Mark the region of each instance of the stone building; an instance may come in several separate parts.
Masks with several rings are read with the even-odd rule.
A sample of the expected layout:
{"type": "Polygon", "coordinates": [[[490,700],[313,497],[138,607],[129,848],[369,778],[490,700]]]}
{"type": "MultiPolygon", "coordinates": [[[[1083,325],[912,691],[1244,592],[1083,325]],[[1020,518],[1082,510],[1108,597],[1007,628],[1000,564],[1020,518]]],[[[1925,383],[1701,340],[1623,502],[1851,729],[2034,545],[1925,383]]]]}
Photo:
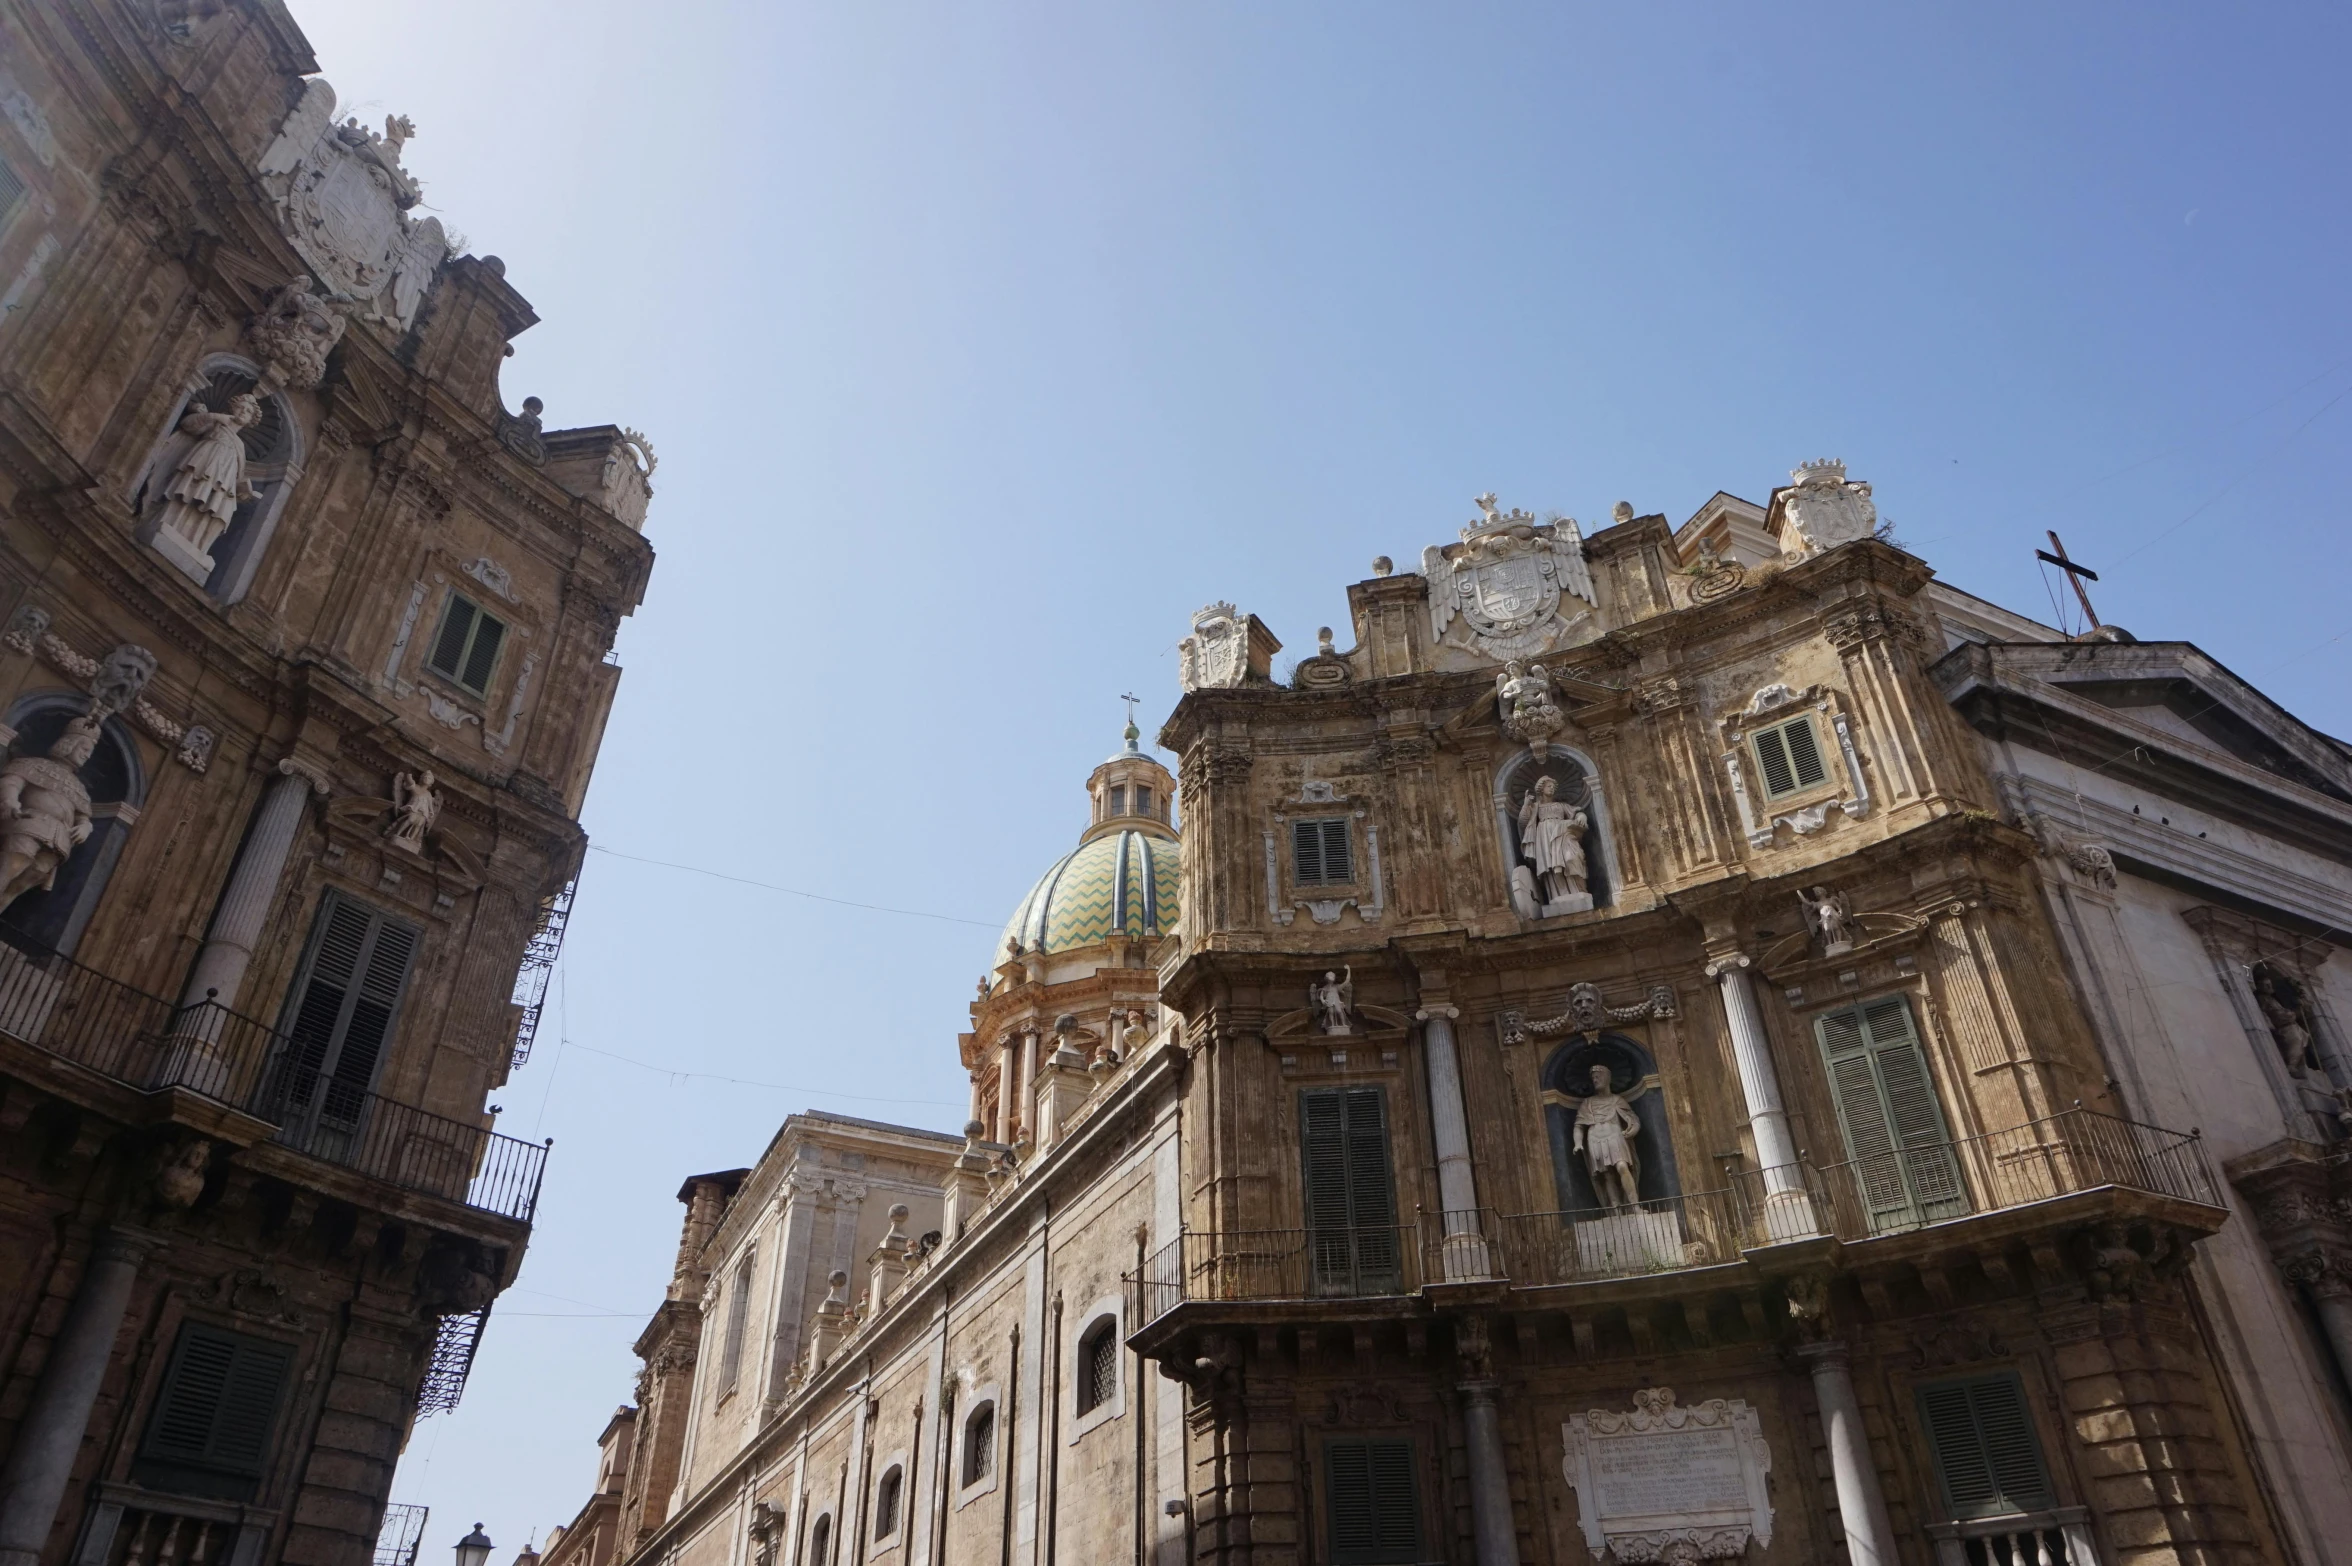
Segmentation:
{"type": "Polygon", "coordinates": [[[1880,533],[1869,487],[1822,461],[1758,504],[1719,493],[1679,528],[1625,506],[1595,533],[1482,502],[1456,539],[1348,588],[1353,630],[1277,675],[1273,634],[1229,603],[1196,615],[1164,744],[1181,757],[1180,836],[1165,774],[1134,743],[1094,772],[1086,831],[1015,911],[959,1044],[974,1096],[964,1139],[797,1116],[754,1168],[692,1179],[675,1280],[646,1335],[621,1555],[643,1566],[1162,1566],[1186,1560],[1360,1566],[1730,1560],[1795,1563],[2324,1562],[2347,1523],[2341,1121],[2352,1056],[2338,1022],[2352,752],[2300,726],[2186,646],[2062,634],[1952,589],[1880,533]]]}
{"type": "Polygon", "coordinates": [[[455,1400],[493,1297],[515,1276],[547,1149],[499,1133],[486,1099],[525,1051],[584,845],[576,819],[620,672],[606,656],[647,581],[651,451],[618,427],[545,431],[537,398],[507,411],[497,381],[511,339],[536,319],[497,259],[456,253],[401,160],[411,125],[342,123],[300,30],[278,1],[0,0],[0,742],[0,1499],[0,1563],[360,1563],[381,1532],[394,1558],[413,1553],[415,1516],[383,1528],[391,1470],[416,1415],[455,1400]]]}

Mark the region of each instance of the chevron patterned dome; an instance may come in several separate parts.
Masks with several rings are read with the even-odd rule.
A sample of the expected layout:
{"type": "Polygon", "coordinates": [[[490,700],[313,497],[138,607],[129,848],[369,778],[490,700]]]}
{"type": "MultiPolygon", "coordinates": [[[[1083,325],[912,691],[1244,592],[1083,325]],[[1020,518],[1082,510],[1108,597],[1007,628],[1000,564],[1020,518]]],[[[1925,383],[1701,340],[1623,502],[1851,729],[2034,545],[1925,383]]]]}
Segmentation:
{"type": "Polygon", "coordinates": [[[999,950],[1000,960],[1018,955],[1051,954],[1101,943],[1120,933],[1131,938],[1158,937],[1174,928],[1178,899],[1178,844],[1171,833],[1132,826],[1092,837],[1047,870],[1009,920],[999,950]]]}

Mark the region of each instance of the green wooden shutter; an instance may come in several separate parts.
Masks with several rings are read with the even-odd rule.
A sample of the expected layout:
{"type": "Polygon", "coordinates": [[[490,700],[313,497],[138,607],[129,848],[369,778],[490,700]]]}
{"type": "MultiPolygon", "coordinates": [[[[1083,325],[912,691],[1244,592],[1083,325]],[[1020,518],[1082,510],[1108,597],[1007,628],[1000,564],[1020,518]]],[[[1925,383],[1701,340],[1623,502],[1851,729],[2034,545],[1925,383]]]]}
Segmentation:
{"type": "Polygon", "coordinates": [[[311,952],[296,991],[288,1026],[290,1074],[283,1096],[294,1106],[317,1104],[326,1118],[343,1125],[357,1124],[389,1043],[419,938],[417,930],[363,904],[330,890],[316,918],[311,952]]]}
{"type": "Polygon", "coordinates": [[[1821,1016],[1815,1025],[1851,1163],[1856,1193],[1875,1232],[1954,1217],[1967,1210],[1966,1197],[1929,1071],[1904,997],[1889,996],[1821,1016]]]}
{"type": "Polygon", "coordinates": [[[1420,1558],[1420,1531],[1412,1443],[1405,1439],[1331,1441],[1324,1449],[1331,1566],[1407,1566],[1420,1558]]]}
{"type": "Polygon", "coordinates": [[[1917,1388],[1917,1399],[1949,1517],[1963,1519],[2047,1510],[2056,1503],[2019,1378],[2011,1371],[1991,1375],[1925,1384],[1917,1388]]]}
{"type": "Polygon", "coordinates": [[[1363,1294],[1392,1292],[1400,1285],[1400,1250],[1383,1092],[1377,1086],[1306,1090],[1299,1096],[1306,1218],[1317,1294],[1363,1294]]]}
{"type": "Polygon", "coordinates": [[[183,1324],[134,1465],[134,1478],[153,1487],[187,1493],[248,1500],[255,1493],[267,1459],[281,1395],[293,1357],[289,1347],[189,1321],[183,1324]]]}

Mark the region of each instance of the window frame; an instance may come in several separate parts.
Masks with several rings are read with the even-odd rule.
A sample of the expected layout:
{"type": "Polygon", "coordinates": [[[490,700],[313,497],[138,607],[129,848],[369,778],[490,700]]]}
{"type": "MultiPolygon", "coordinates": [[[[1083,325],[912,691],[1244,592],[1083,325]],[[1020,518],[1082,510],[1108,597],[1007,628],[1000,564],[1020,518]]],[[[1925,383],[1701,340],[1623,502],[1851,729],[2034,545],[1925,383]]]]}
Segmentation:
{"type": "Polygon", "coordinates": [[[1288,819],[1290,883],[1294,888],[1353,888],[1359,885],[1358,860],[1353,839],[1352,815],[1343,813],[1335,815],[1299,816],[1288,819]],[[1316,836],[1314,855],[1318,873],[1309,877],[1301,848],[1305,833],[1312,829],[1316,836]],[[1335,876],[1328,873],[1332,857],[1330,851],[1333,827],[1338,829],[1337,836],[1346,875],[1335,876]]]}
{"type": "Polygon", "coordinates": [[[425,642],[421,666],[424,671],[470,696],[486,701],[516,627],[505,615],[496,614],[453,585],[446,590],[443,606],[430,637],[425,642]],[[464,632],[451,668],[441,667],[438,660],[452,620],[461,604],[474,616],[464,632]],[[485,623],[499,626],[497,638],[479,686],[468,682],[464,675],[474,660],[485,623]]]}
{"type": "Polygon", "coordinates": [[[1917,1382],[1912,1387],[1914,1409],[1934,1482],[1939,1521],[1968,1522],[1992,1518],[2038,1516],[2061,1507],[2055,1472],[2020,1371],[2013,1366],[1917,1382]],[[2006,1492],[1974,1393],[1992,1387],[2004,1388],[2012,1400],[2011,1408],[2040,1482],[2040,1495],[2025,1497],[2026,1505],[2006,1492]],[[1949,1425],[1931,1410],[1931,1396],[1958,1392],[1966,1397],[1966,1410],[1992,1499],[1964,1505],[1954,1499],[1942,1435],[1949,1425]]]}
{"type": "Polygon", "coordinates": [[[1743,737],[1755,768],[1760,798],[1767,803],[1777,803],[1802,796],[1822,787],[1834,788],[1836,780],[1827,751],[1823,748],[1821,731],[1811,711],[1803,711],[1750,728],[1743,737]],[[1801,776],[1795,750],[1788,740],[1790,732],[1802,727],[1811,751],[1813,766],[1818,775],[1808,781],[1801,776]],[[1778,743],[1783,766],[1791,780],[1787,788],[1775,788],[1771,781],[1771,767],[1765,757],[1763,742],[1769,737],[1778,743]]]}
{"type": "Polygon", "coordinates": [[[248,1503],[260,1496],[276,1451],[297,1366],[296,1347],[192,1318],[182,1318],[149,1402],[131,1464],[132,1481],[161,1492],[248,1503]],[[168,1451],[159,1427],[179,1390],[197,1371],[190,1366],[191,1355],[207,1341],[228,1352],[200,1448],[195,1454],[168,1451]],[[274,1377],[254,1454],[244,1459],[211,1455],[219,1441],[230,1387],[243,1365],[274,1364],[274,1377]]]}
{"type": "Polygon", "coordinates": [[[1427,1521],[1419,1457],[1419,1444],[1408,1431],[1376,1434],[1325,1435],[1321,1449],[1325,1556],[1330,1566],[1413,1566],[1423,1559],[1427,1521]],[[1370,1523],[1376,1541],[1367,1549],[1350,1549],[1342,1546],[1337,1454],[1353,1447],[1365,1453],[1365,1481],[1372,1512],[1370,1523]],[[1382,1547],[1379,1543],[1381,1499],[1401,1493],[1409,1505],[1412,1542],[1382,1547]],[[1405,1466],[1412,1482],[1385,1492],[1372,1465],[1375,1449],[1385,1449],[1392,1458],[1401,1447],[1405,1466]]]}

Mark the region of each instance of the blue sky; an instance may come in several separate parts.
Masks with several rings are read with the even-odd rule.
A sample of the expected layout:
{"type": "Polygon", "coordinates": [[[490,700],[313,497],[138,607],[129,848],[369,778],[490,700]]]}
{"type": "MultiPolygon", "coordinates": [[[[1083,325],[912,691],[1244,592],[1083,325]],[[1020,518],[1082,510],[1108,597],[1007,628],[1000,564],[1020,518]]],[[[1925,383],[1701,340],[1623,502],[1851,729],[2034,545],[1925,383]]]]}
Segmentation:
{"type": "Polygon", "coordinates": [[[535,1059],[499,1096],[510,1132],[557,1137],[542,1222],[519,1287],[500,1303],[462,1409],[419,1427],[396,1495],[433,1505],[432,1561],[478,1516],[504,1548],[569,1517],[589,1490],[595,1433],[632,1387],[631,1339],[667,1280],[682,1175],[754,1160],[785,1113],[809,1105],[952,1128],[965,1096],[953,1042],[1003,916],[1081,827],[1084,773],[1114,746],[1128,689],[1153,728],[1175,697],[1174,643],[1197,605],[1230,597],[1304,653],[1371,560],[1452,538],[1478,492],[1600,523],[1620,497],[1680,521],[1718,487],[1759,499],[1801,458],[1843,455],[1911,546],[1959,585],[2037,615],[2051,603],[2032,552],[2050,527],[2100,572],[2101,613],[2145,638],[2191,639],[2323,730],[2352,734],[2340,497],[2352,434],[2343,11],[2316,7],[1243,5],[411,3],[295,3],[348,112],[411,114],[428,201],[539,308],[505,373],[508,404],[543,396],[549,424],[630,423],[658,446],[652,594],[619,643],[627,673],[586,818],[600,848],[943,917],[866,913],[593,853],[535,1059]]]}

